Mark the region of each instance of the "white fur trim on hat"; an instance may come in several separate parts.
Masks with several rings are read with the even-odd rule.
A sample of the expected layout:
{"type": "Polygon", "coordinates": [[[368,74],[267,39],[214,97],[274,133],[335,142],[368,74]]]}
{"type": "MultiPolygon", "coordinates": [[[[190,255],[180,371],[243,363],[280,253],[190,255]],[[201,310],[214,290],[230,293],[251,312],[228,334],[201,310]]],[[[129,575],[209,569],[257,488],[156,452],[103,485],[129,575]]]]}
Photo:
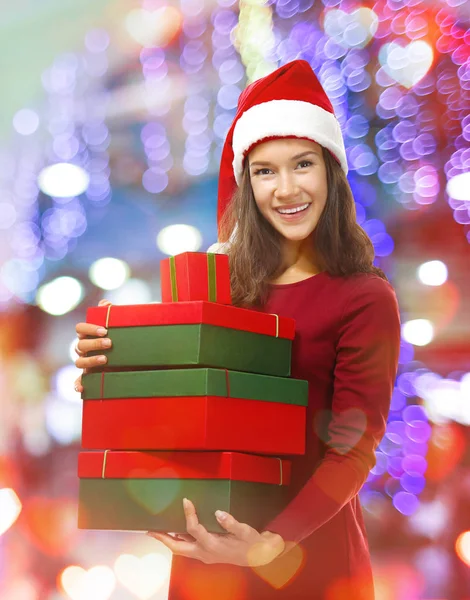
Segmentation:
{"type": "Polygon", "coordinates": [[[237,234],[238,228],[238,224],[236,223],[228,241],[224,243],[220,243],[218,242],[211,245],[206,251],[206,253],[228,254],[231,246],[237,234]]]}
{"type": "Polygon", "coordinates": [[[338,159],[344,172],[348,174],[347,158],[340,126],[334,114],[320,107],[309,102],[294,100],[274,100],[255,105],[242,114],[234,128],[232,145],[234,156],[232,165],[236,182],[240,186],[243,169],[243,162],[246,151],[255,143],[267,137],[274,136],[284,137],[293,136],[311,139],[331,151],[338,159]]]}

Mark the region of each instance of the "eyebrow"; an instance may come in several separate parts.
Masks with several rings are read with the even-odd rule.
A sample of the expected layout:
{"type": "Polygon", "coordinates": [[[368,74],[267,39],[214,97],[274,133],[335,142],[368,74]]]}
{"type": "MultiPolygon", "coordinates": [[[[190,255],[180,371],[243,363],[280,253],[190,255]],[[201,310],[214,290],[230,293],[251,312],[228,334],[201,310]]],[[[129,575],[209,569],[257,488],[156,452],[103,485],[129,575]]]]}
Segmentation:
{"type": "MultiPolygon", "coordinates": [[[[292,157],[291,160],[296,160],[311,154],[315,155],[319,157],[320,157],[319,153],[315,151],[307,151],[302,153],[301,153],[292,157]]],[[[268,161],[258,161],[250,163],[250,169],[252,166],[259,165],[269,165],[273,164],[268,161]]]]}

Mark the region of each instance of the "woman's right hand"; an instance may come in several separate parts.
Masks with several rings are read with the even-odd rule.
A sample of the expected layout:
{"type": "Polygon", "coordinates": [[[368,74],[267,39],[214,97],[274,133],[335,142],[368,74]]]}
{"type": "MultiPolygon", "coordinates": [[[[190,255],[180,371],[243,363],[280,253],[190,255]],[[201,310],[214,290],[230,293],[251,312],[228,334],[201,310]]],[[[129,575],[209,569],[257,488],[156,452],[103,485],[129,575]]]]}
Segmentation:
{"type": "MultiPolygon", "coordinates": [[[[76,326],[76,332],[78,337],[78,341],[75,347],[75,350],[79,357],[74,363],[79,369],[83,369],[83,373],[86,373],[89,368],[101,366],[107,362],[107,357],[104,355],[99,355],[87,357],[87,353],[94,350],[107,349],[111,347],[112,343],[110,339],[106,337],[107,331],[104,327],[88,323],[78,323],[76,326]],[[99,339],[87,339],[89,336],[97,336],[99,339]]],[[[76,392],[83,393],[82,379],[81,375],[75,381],[74,386],[76,392]]],[[[107,306],[112,303],[103,299],[98,304],[98,306],[107,306]]]]}

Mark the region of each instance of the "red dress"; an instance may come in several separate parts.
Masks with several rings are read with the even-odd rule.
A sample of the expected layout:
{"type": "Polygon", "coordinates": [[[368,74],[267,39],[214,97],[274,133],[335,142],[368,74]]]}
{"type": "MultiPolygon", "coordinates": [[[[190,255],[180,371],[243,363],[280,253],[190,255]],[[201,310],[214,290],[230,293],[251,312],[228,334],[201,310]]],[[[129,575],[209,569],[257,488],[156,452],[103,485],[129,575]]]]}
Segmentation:
{"type": "Polygon", "coordinates": [[[374,274],[358,274],[348,277],[334,277],[324,272],[299,282],[273,286],[263,311],[294,318],[296,322],[296,335],[293,345],[291,377],[309,380],[309,397],[306,438],[307,450],[304,456],[293,458],[292,499],[282,513],[264,529],[281,534],[284,540],[296,542],[297,546],[268,565],[256,569],[226,565],[208,565],[196,560],[173,556],[169,600],[371,600],[374,596],[369,550],[358,493],[375,463],[375,450],[384,434],[390,401],[397,370],[400,341],[400,317],[395,293],[390,284],[374,274]]]}

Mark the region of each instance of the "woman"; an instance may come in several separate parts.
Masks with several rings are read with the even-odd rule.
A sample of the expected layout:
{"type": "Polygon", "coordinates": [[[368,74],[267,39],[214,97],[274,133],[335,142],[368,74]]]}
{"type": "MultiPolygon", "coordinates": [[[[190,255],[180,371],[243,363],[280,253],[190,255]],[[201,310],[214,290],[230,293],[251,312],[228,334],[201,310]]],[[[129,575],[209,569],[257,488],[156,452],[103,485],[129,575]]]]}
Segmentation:
{"type": "MultiPolygon", "coordinates": [[[[229,253],[234,304],[293,318],[297,325],[293,345],[291,377],[310,381],[305,455],[292,458],[291,502],[261,533],[223,513],[217,516],[229,535],[209,534],[198,522],[196,509],[189,500],[185,505],[188,536],[150,533],[174,553],[169,600],[282,600],[373,600],[374,594],[369,552],[358,494],[375,462],[375,451],[384,433],[397,368],[400,340],[400,319],[395,293],[381,270],[373,266],[373,245],[364,231],[357,225],[354,200],[347,179],[347,161],[341,131],[328,98],[308,63],[298,59],[250,85],[240,96],[238,110],[224,145],[219,182],[218,225],[222,247],[211,249],[229,253]]],[[[95,325],[78,324],[80,358],[75,363],[80,369],[98,364],[96,357],[85,358],[85,353],[99,346],[99,341],[84,340],[85,335],[98,335],[95,325]]]]}

